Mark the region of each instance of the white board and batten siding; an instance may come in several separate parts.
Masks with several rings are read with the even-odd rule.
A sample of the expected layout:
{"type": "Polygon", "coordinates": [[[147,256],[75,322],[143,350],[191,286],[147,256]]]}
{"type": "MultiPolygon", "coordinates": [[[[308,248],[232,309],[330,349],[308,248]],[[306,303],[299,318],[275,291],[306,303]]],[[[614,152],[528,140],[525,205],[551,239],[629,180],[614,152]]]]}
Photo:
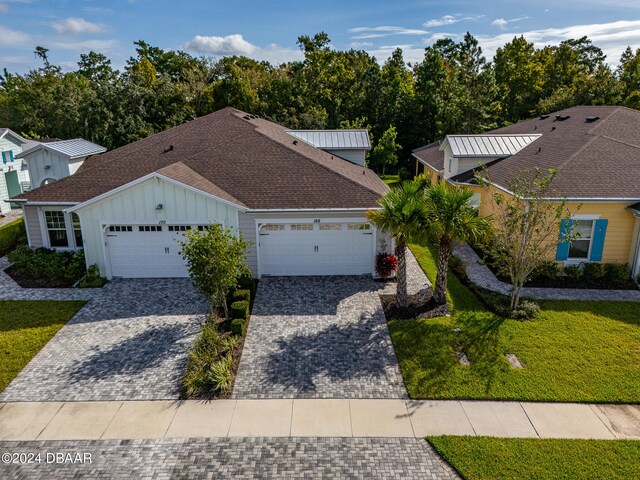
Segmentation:
{"type": "MultiPolygon", "coordinates": [[[[18,180],[21,185],[28,183],[29,179],[28,173],[22,159],[15,159],[14,162],[9,162],[5,165],[0,155],[0,213],[6,214],[11,208],[9,203],[4,201],[9,198],[5,177],[5,173],[9,171],[17,171],[18,180]]],[[[0,152],[9,150],[13,151],[14,156],[18,155],[22,150],[20,143],[12,139],[10,135],[6,135],[2,138],[0,138],[0,152]]]]}
{"type": "Polygon", "coordinates": [[[31,180],[32,188],[36,188],[42,185],[43,182],[48,179],[59,180],[75,172],[85,158],[74,160],[75,167],[74,171],[70,171],[69,158],[63,154],[45,149],[39,149],[26,156],[24,160],[28,166],[29,176],[31,180]]]}
{"type": "MultiPolygon", "coordinates": [[[[200,225],[219,223],[227,228],[238,229],[238,210],[233,206],[159,178],[151,178],[143,182],[76,211],[80,218],[87,265],[97,264],[104,275],[111,276],[111,262],[107,234],[117,235],[119,232],[108,232],[108,225],[131,225],[138,229],[140,225],[162,225],[162,235],[166,235],[169,225],[182,225],[194,227],[200,225]],[[162,209],[157,208],[162,203],[162,209]]],[[[137,241],[128,244],[141,249],[137,254],[149,256],[148,267],[153,271],[153,248],[170,249],[175,261],[178,245],[174,238],[179,234],[164,238],[169,242],[162,247],[159,233],[150,232],[142,239],[136,229],[137,241]]],[[[143,260],[140,260],[141,276],[154,276],[143,274],[142,269],[146,268],[143,260]]]]}

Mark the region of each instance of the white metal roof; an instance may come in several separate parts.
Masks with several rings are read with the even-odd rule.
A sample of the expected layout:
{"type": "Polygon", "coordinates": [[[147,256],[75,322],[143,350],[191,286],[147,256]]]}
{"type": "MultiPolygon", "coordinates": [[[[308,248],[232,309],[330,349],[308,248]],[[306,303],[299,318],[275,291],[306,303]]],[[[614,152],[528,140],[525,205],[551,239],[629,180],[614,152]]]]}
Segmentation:
{"type": "Polygon", "coordinates": [[[444,149],[447,142],[450,146],[454,157],[504,157],[512,155],[520,151],[541,136],[540,134],[533,134],[529,135],[448,135],[439,150],[444,149]]]}
{"type": "Polygon", "coordinates": [[[295,137],[318,148],[331,150],[346,149],[371,149],[368,131],[365,129],[346,129],[342,130],[293,130],[286,132],[295,137]]]}
{"type": "Polygon", "coordinates": [[[0,128],[0,139],[1,139],[6,135],[8,134],[12,136],[23,144],[27,142],[27,140],[10,129],[8,128],[0,128]]]}
{"type": "Polygon", "coordinates": [[[52,142],[41,143],[17,155],[16,158],[22,158],[40,149],[44,149],[60,153],[72,159],[96,154],[103,153],[107,150],[106,148],[83,139],[79,138],[78,139],[64,140],[52,142]]]}

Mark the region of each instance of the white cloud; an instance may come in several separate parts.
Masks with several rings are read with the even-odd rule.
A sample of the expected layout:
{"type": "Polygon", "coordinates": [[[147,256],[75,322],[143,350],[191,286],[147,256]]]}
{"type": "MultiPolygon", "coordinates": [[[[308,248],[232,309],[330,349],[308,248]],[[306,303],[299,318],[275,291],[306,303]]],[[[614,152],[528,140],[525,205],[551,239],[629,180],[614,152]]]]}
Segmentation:
{"type": "Polygon", "coordinates": [[[445,15],[437,19],[432,19],[425,22],[423,26],[428,28],[433,27],[438,27],[442,26],[451,25],[459,22],[474,21],[484,17],[484,15],[472,16],[463,16],[459,14],[453,15],[445,15]]]}
{"type": "Polygon", "coordinates": [[[491,25],[499,28],[504,29],[506,28],[508,24],[513,23],[519,22],[523,20],[530,18],[526,16],[522,16],[524,17],[519,17],[510,19],[498,18],[491,22],[491,25]]]}
{"type": "Polygon", "coordinates": [[[234,34],[226,36],[207,36],[197,35],[189,42],[182,47],[187,50],[206,55],[222,56],[243,55],[258,60],[268,61],[274,64],[279,64],[291,61],[301,60],[305,57],[302,52],[298,49],[280,46],[276,44],[270,44],[264,47],[259,47],[245,40],[241,34],[234,34]]]}
{"type": "Polygon", "coordinates": [[[356,27],[348,29],[349,33],[356,34],[351,37],[353,39],[366,39],[379,38],[397,35],[425,35],[429,33],[428,31],[420,29],[414,29],[396,26],[378,26],[374,27],[356,27]]]}
{"type": "Polygon", "coordinates": [[[14,30],[1,26],[0,27],[0,47],[15,47],[28,46],[31,42],[31,36],[25,32],[14,30]]]}
{"type": "Polygon", "coordinates": [[[202,54],[219,55],[250,55],[256,51],[257,47],[244,39],[241,34],[233,34],[226,36],[208,36],[196,35],[191,41],[186,44],[185,48],[202,54]]]}
{"type": "Polygon", "coordinates": [[[102,24],[89,22],[81,18],[69,17],[63,21],[54,23],[50,26],[57,32],[61,34],[68,34],[101,33],[106,31],[106,27],[102,24]]]}
{"type": "Polygon", "coordinates": [[[504,28],[507,26],[508,22],[506,19],[502,18],[496,18],[491,24],[492,26],[496,26],[500,28],[504,28]]]}
{"type": "Polygon", "coordinates": [[[349,47],[355,49],[360,49],[368,47],[373,47],[373,42],[361,41],[354,41],[349,44],[349,47]]]}
{"type": "Polygon", "coordinates": [[[398,44],[396,45],[385,45],[377,47],[374,49],[368,49],[367,52],[376,57],[376,60],[381,64],[387,60],[397,48],[401,48],[403,52],[403,57],[406,63],[414,63],[422,61],[424,57],[424,47],[418,46],[411,44],[398,44]]]}
{"type": "MultiPolygon", "coordinates": [[[[607,56],[608,63],[613,65],[617,63],[621,54],[629,44],[634,48],[640,47],[640,20],[629,21],[623,20],[610,23],[575,25],[558,28],[552,28],[518,32],[518,36],[522,35],[528,41],[534,43],[536,48],[541,48],[547,45],[559,43],[564,40],[586,36],[597,46],[601,48],[607,56]]],[[[513,39],[515,33],[502,33],[494,36],[482,35],[476,36],[487,57],[492,58],[497,49],[513,39]]]]}

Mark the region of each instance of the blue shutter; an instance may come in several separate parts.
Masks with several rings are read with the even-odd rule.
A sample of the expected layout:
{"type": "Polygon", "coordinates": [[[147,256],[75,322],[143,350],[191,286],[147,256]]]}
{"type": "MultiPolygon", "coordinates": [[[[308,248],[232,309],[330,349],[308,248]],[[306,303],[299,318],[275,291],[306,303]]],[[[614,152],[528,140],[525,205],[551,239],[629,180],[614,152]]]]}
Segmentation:
{"type": "Polygon", "coordinates": [[[602,260],[605,237],[608,224],[608,220],[604,219],[595,221],[595,226],[592,241],[590,261],[600,261],[602,260]]]}
{"type": "Polygon", "coordinates": [[[4,151],[2,153],[2,159],[4,164],[7,164],[7,153],[8,152],[4,151]]]}
{"type": "Polygon", "coordinates": [[[570,241],[562,241],[567,235],[568,231],[572,225],[572,220],[564,219],[561,222],[559,240],[557,248],[556,260],[560,261],[564,261],[568,259],[570,245],[570,241]]]}
{"type": "Polygon", "coordinates": [[[14,155],[12,150],[9,150],[9,155],[11,163],[12,162],[14,162],[14,155]]]}

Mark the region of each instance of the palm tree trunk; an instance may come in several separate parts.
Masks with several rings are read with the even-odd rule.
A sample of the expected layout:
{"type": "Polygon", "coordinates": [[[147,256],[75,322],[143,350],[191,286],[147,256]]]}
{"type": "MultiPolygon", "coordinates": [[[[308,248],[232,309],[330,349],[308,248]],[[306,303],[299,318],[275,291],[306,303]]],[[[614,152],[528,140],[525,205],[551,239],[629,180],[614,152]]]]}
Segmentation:
{"type": "Polygon", "coordinates": [[[406,275],[406,243],[397,240],[395,248],[395,254],[398,264],[396,276],[397,283],[396,302],[399,307],[404,307],[408,306],[407,280],[406,275]]]}
{"type": "Polygon", "coordinates": [[[446,297],[447,287],[448,261],[452,250],[452,241],[447,238],[442,238],[440,241],[438,255],[438,267],[435,288],[433,296],[435,302],[441,305],[447,303],[447,295],[446,297]]]}

